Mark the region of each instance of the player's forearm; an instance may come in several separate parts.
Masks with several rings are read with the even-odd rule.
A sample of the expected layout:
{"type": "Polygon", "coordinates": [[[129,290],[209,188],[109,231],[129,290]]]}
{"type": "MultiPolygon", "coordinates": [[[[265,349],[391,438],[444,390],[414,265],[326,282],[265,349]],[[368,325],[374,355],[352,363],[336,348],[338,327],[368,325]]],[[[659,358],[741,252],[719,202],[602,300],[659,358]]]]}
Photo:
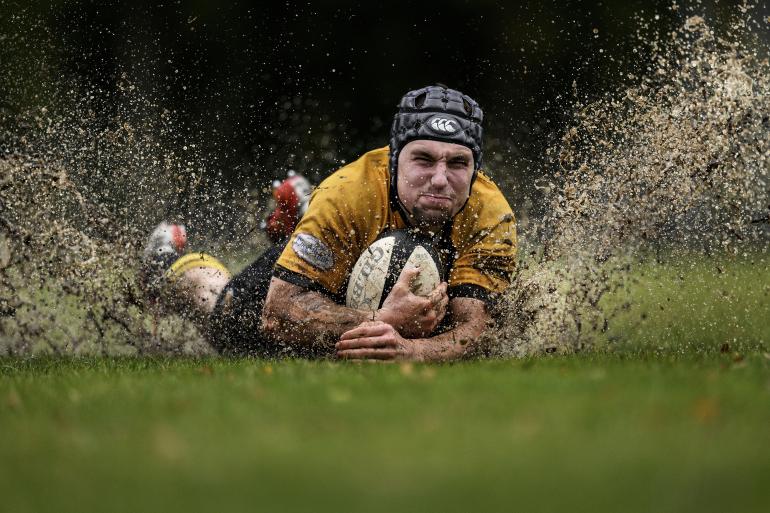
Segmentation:
{"type": "Polygon", "coordinates": [[[263,330],[270,336],[291,346],[307,347],[320,345],[331,348],[341,334],[367,320],[371,320],[371,314],[339,305],[323,294],[305,289],[273,277],[262,315],[263,330]]]}
{"type": "Polygon", "coordinates": [[[475,322],[461,325],[449,331],[434,337],[419,340],[421,348],[420,353],[420,360],[425,361],[448,361],[473,356],[479,353],[480,349],[478,343],[478,339],[484,331],[485,324],[479,325],[475,322]]]}
{"type": "Polygon", "coordinates": [[[491,318],[480,301],[472,300],[459,300],[466,304],[457,305],[458,299],[454,299],[453,303],[452,314],[455,325],[452,329],[434,337],[417,340],[420,348],[419,359],[423,361],[447,361],[477,355],[482,351],[478,340],[487,328],[491,318]]]}

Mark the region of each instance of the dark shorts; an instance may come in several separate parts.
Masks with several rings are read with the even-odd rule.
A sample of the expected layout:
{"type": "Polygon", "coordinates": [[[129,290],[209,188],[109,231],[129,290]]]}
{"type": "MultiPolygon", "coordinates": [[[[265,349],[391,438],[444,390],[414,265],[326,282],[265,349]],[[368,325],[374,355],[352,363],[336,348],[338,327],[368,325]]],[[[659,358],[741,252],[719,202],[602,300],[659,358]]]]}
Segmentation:
{"type": "Polygon", "coordinates": [[[281,243],[270,248],[241,272],[233,277],[220,294],[213,312],[209,320],[207,337],[212,345],[221,355],[250,355],[264,357],[273,357],[281,355],[280,346],[272,343],[260,332],[260,317],[271,279],[274,266],[284,247],[281,243]]]}

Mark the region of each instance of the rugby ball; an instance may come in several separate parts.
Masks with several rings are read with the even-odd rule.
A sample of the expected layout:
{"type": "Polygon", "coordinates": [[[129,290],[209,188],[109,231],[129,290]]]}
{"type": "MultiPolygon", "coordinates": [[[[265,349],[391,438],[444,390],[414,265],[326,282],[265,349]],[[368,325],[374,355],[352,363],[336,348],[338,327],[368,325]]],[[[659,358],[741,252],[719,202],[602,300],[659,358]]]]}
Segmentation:
{"type": "Polygon", "coordinates": [[[421,271],[412,284],[412,293],[425,297],[441,283],[443,274],[443,265],[438,253],[431,244],[429,238],[404,229],[386,232],[366,249],[360,256],[352,270],[347,287],[346,304],[349,308],[375,310],[380,308],[398,279],[401,272],[406,265],[419,267],[421,271]]]}

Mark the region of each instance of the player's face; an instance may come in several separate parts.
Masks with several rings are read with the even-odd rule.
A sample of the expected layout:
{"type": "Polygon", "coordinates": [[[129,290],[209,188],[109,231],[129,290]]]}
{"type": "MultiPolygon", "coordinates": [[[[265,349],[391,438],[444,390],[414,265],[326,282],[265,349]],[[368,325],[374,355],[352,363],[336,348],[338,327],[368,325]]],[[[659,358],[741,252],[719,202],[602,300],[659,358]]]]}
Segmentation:
{"type": "Polygon", "coordinates": [[[406,144],[399,154],[397,188],[400,199],[417,224],[432,228],[439,227],[456,214],[465,203],[470,193],[470,185],[474,168],[473,154],[469,148],[458,144],[428,140],[417,140],[406,144]]]}

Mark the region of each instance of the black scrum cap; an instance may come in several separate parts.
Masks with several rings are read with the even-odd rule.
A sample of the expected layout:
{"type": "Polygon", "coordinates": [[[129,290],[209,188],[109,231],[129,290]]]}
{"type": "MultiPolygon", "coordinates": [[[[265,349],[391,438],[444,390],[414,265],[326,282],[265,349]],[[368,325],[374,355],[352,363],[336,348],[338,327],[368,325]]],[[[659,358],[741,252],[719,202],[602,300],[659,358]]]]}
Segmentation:
{"type": "Polygon", "coordinates": [[[483,139],[482,123],[483,113],[476,101],[459,91],[436,85],[408,92],[401,100],[391,128],[390,147],[390,164],[391,176],[395,175],[399,153],[406,144],[416,139],[427,139],[455,143],[468,147],[473,153],[475,170],[481,168],[483,139]]]}
{"type": "Polygon", "coordinates": [[[398,196],[397,187],[397,169],[399,153],[405,145],[414,140],[425,139],[459,144],[468,147],[472,152],[474,160],[474,172],[471,182],[475,181],[476,175],[481,166],[482,160],[483,134],[482,125],[483,113],[477,102],[459,91],[440,85],[434,85],[408,92],[401,100],[391,128],[390,145],[390,198],[395,207],[404,213],[405,209],[398,196]]]}

